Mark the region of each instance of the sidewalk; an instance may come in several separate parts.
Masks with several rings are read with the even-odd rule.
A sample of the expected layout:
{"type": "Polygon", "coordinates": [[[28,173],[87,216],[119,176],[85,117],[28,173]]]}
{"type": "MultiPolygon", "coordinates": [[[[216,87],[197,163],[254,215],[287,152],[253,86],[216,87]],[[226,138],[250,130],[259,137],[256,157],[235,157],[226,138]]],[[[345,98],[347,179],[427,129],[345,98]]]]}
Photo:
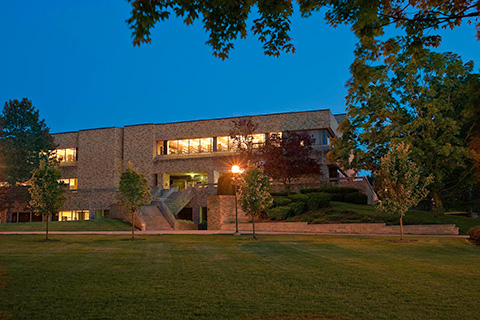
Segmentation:
{"type": "MultiPolygon", "coordinates": [[[[214,230],[167,230],[163,231],[136,231],[134,235],[233,235],[234,231],[214,230]]],[[[301,235],[324,236],[364,236],[387,237],[399,237],[399,234],[365,234],[343,233],[310,233],[288,232],[265,232],[260,231],[255,233],[259,235],[301,235]]],[[[127,235],[131,234],[131,231],[49,231],[49,234],[54,235],[127,235]]],[[[45,234],[45,231],[2,231],[0,235],[40,235],[45,234]]],[[[431,237],[454,238],[469,238],[469,235],[416,235],[408,234],[403,237],[431,237]]],[[[251,235],[251,231],[241,231],[241,235],[251,235]]]]}

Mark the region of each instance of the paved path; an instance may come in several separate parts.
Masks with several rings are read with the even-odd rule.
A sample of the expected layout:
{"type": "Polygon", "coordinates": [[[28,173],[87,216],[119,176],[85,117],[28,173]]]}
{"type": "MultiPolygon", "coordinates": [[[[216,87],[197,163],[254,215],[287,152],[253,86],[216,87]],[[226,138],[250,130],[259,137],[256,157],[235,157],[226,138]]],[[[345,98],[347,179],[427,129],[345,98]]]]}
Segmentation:
{"type": "MultiPolygon", "coordinates": [[[[136,231],[134,235],[233,235],[234,231],[214,230],[167,230],[163,231],[136,231]]],[[[370,236],[393,237],[399,237],[399,234],[363,234],[341,233],[309,233],[287,232],[264,232],[260,231],[255,233],[259,235],[309,235],[344,236],[370,236]]],[[[49,234],[68,235],[127,235],[131,234],[131,231],[49,231],[49,234]]],[[[1,231],[0,235],[28,235],[45,234],[45,231],[1,231]]],[[[454,238],[468,238],[468,235],[409,235],[403,235],[406,237],[431,237],[454,238]]],[[[244,235],[251,235],[251,232],[240,232],[244,235]]]]}

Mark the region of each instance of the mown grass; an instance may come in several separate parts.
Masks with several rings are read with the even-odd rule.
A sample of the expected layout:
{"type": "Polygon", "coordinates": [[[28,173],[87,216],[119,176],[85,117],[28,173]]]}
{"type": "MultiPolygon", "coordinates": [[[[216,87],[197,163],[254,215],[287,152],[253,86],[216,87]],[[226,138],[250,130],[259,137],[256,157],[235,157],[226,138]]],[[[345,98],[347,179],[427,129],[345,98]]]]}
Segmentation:
{"type": "MultiPolygon", "coordinates": [[[[366,205],[360,205],[341,202],[331,202],[331,208],[326,208],[305,213],[303,219],[311,223],[371,223],[378,222],[396,225],[399,224],[399,215],[381,213],[376,210],[374,206],[366,205]]],[[[442,217],[437,217],[434,212],[421,211],[415,210],[409,210],[404,217],[404,224],[410,225],[419,224],[454,224],[459,227],[461,234],[467,234],[469,229],[480,224],[480,220],[464,216],[456,215],[446,215],[442,217]]]]}
{"type": "MultiPolygon", "coordinates": [[[[49,230],[52,231],[126,231],[131,230],[131,226],[127,223],[123,221],[115,219],[94,219],[96,220],[78,221],[53,221],[49,222],[49,230]]],[[[0,224],[0,231],[45,231],[45,222],[31,222],[26,223],[6,223],[0,224]]]]}
{"type": "Polygon", "coordinates": [[[451,238],[419,238],[411,242],[397,243],[390,238],[374,237],[302,236],[260,236],[260,241],[251,241],[248,236],[191,236],[182,235],[142,236],[146,241],[121,241],[125,236],[88,235],[54,236],[59,242],[37,242],[39,235],[13,236],[2,235],[0,239],[0,318],[7,319],[477,319],[480,308],[478,289],[480,285],[480,248],[469,244],[465,239],[451,238]]]}

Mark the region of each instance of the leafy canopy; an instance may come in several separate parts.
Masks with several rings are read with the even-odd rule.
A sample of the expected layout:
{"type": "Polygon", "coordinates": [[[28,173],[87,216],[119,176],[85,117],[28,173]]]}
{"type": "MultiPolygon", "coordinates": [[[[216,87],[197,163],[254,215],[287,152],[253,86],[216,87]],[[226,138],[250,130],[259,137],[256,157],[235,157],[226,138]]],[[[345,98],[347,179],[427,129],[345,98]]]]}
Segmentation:
{"type": "Polygon", "coordinates": [[[131,162],[128,162],[125,171],[121,175],[119,186],[120,198],[121,203],[131,212],[135,212],[143,206],[151,202],[152,198],[151,194],[148,187],[148,182],[145,176],[132,167],[131,162]]]}
{"type": "Polygon", "coordinates": [[[66,201],[66,191],[65,186],[58,181],[61,177],[61,172],[57,163],[53,160],[46,157],[41,162],[39,167],[33,171],[33,174],[30,182],[31,186],[29,189],[30,197],[31,195],[30,205],[32,209],[42,215],[47,216],[58,212],[66,201]]]}
{"type": "MultiPolygon", "coordinates": [[[[349,25],[359,40],[356,52],[357,57],[376,60],[382,53],[386,55],[395,54],[404,49],[413,51],[424,46],[438,46],[442,38],[431,31],[441,28],[454,28],[466,23],[475,25],[477,29],[477,37],[480,41],[480,2],[476,0],[441,1],[435,0],[392,1],[388,0],[371,1],[355,0],[297,0],[302,17],[308,17],[315,12],[325,12],[325,20],[334,27],[341,24],[349,25]],[[391,37],[384,37],[386,28],[394,26],[400,32],[391,37]]],[[[233,42],[238,38],[246,38],[249,28],[263,45],[264,54],[272,56],[279,56],[281,52],[296,52],[290,34],[291,18],[296,7],[293,1],[280,1],[276,0],[258,1],[209,0],[199,1],[155,0],[128,0],[131,4],[131,15],[127,22],[132,30],[133,44],[151,43],[151,30],[157,22],[167,20],[173,15],[182,19],[188,26],[200,18],[209,36],[207,43],[213,50],[213,55],[222,59],[228,58],[230,50],[234,48],[233,42]],[[251,27],[247,26],[248,18],[254,16],[251,27]]]]}
{"type": "Polygon", "coordinates": [[[270,193],[270,187],[269,178],[265,175],[261,169],[251,166],[246,171],[241,178],[239,182],[239,202],[242,210],[253,217],[257,216],[263,211],[269,208],[273,204],[273,199],[270,193]]]}
{"type": "Polygon", "coordinates": [[[427,187],[433,180],[432,176],[422,179],[420,169],[409,157],[410,153],[409,146],[401,143],[381,158],[381,166],[376,176],[378,189],[377,188],[380,199],[377,203],[377,208],[383,212],[392,214],[399,214],[402,218],[410,208],[417,205],[428,193],[427,187]]]}

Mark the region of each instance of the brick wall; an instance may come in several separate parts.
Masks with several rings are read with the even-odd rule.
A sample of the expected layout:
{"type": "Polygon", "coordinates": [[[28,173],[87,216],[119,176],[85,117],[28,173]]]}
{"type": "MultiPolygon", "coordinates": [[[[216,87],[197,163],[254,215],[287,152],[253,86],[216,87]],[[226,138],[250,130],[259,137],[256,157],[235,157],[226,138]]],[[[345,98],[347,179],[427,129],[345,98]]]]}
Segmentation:
{"type": "MultiPolygon", "coordinates": [[[[235,229],[235,196],[227,195],[216,196],[208,197],[207,201],[208,205],[208,221],[207,226],[208,230],[221,230],[223,225],[230,223],[233,223],[235,229]]],[[[239,223],[244,223],[248,222],[248,217],[241,209],[238,205],[238,219],[239,223]]]]}

